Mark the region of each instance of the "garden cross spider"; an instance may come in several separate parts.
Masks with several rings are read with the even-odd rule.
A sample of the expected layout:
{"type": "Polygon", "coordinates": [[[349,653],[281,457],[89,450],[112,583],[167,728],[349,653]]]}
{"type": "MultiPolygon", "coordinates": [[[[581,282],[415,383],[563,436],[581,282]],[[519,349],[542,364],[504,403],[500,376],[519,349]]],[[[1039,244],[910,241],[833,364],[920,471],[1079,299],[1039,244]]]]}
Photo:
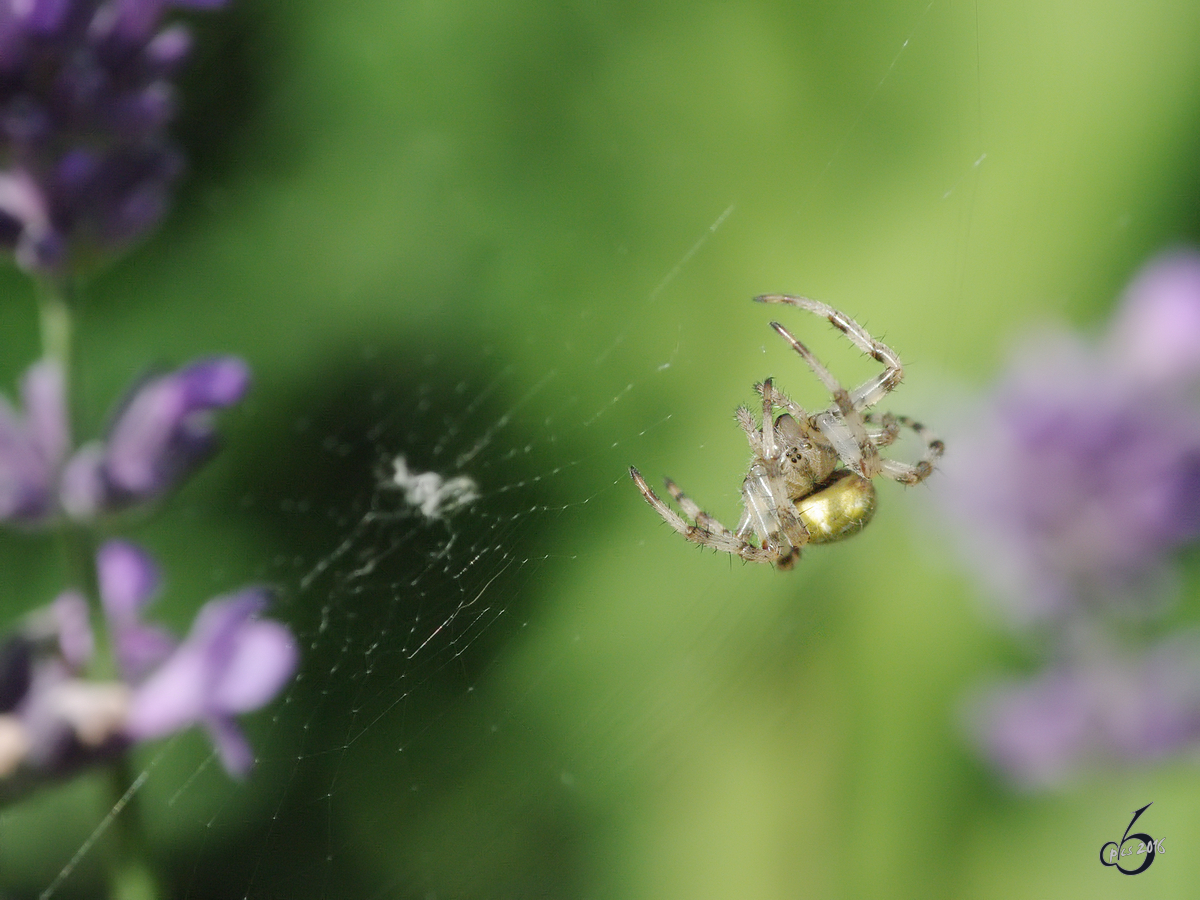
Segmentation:
{"type": "Polygon", "coordinates": [[[831,543],[856,533],[868,523],[875,512],[874,476],[881,475],[911,486],[928,478],[945,447],[925,427],[905,417],[884,413],[877,417],[868,411],[899,384],[903,376],[902,362],[891,348],[874,338],[857,322],[825,303],[797,296],[765,295],[754,298],[757,302],[791,305],[826,318],[858,347],[883,365],[884,371],[848,392],[812,353],[781,324],[772,321],[771,326],[799,354],[833,397],[833,406],[811,415],[776,388],[770,378],[754,386],[762,400],[761,426],[744,405],[736,410],[737,422],[748,438],[753,456],[741,489],[744,511],[733,533],[686,496],[670,478],[665,480],[667,490],[687,519],[656,495],[634,466],[629,474],[647,502],[674,529],[691,542],[737,555],[748,561],[773,563],[783,570],[793,567],[806,543],[831,543]],[[921,459],[913,465],[880,456],[879,449],[894,443],[903,427],[912,430],[926,445],[921,459]],[[746,538],[754,533],[757,545],[746,538]],[[776,419],[775,409],[784,410],[776,419]]]}

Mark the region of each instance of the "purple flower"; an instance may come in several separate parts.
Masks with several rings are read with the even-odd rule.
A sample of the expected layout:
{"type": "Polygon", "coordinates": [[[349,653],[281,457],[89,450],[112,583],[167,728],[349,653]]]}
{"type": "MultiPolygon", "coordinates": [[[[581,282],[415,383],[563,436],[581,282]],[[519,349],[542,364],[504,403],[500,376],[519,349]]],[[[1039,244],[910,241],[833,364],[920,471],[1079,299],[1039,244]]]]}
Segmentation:
{"type": "Polygon", "coordinates": [[[4,398],[0,396],[0,519],[27,523],[41,520],[51,514],[56,504],[54,495],[58,469],[67,451],[70,440],[67,422],[63,381],[60,367],[44,359],[31,367],[22,379],[21,390],[24,412],[15,411],[4,398]]]}
{"type": "Polygon", "coordinates": [[[135,691],[125,730],[131,738],[141,741],[157,738],[199,724],[206,728],[227,771],[235,775],[245,775],[253,764],[253,754],[233,717],[259,708],[269,702],[295,672],[299,650],[290,632],[279,623],[256,618],[270,598],[264,589],[247,589],[209,602],[199,613],[187,638],[161,667],[155,670],[135,691]]]}
{"type": "Polygon", "coordinates": [[[1118,621],[1136,617],[1144,621],[1163,613],[1176,582],[1171,553],[1200,537],[1200,320],[1200,254],[1177,250],[1149,264],[1131,284],[1106,334],[1094,342],[1067,331],[1045,332],[1023,343],[997,385],[962,422],[935,492],[1011,624],[1040,627],[1046,642],[1046,669],[1028,678],[997,683],[980,692],[971,705],[970,730],[985,757],[1016,784],[1032,789],[1060,784],[1088,767],[1155,760],[1200,743],[1200,637],[1165,639],[1147,651],[1118,648],[1112,636],[1118,621]]]}
{"type": "Polygon", "coordinates": [[[68,458],[70,441],[61,371],[55,363],[41,360],[28,371],[22,382],[23,411],[16,411],[0,397],[0,520],[27,525],[43,525],[61,511],[80,521],[160,498],[198,468],[217,448],[218,441],[212,420],[214,411],[237,403],[249,387],[250,375],[245,363],[234,357],[213,357],[143,381],[130,392],[111,425],[106,439],[85,445],[68,458]]]}
{"type": "Polygon", "coordinates": [[[15,796],[40,778],[60,776],[90,762],[110,757],[128,747],[130,739],[121,732],[128,714],[131,693],[127,684],[111,681],[88,681],[81,677],[81,669],[91,657],[93,644],[86,602],[80,594],[68,590],[47,607],[28,616],[20,629],[5,640],[0,651],[0,770],[0,796],[15,796]]]}
{"type": "Polygon", "coordinates": [[[1141,657],[1125,658],[1114,652],[1092,653],[1087,661],[1060,664],[1027,680],[1000,682],[980,691],[969,710],[969,727],[984,756],[1014,783],[1027,789],[1059,786],[1091,766],[1151,762],[1196,745],[1200,735],[1200,643],[1193,635],[1166,640],[1141,657]]]}
{"type": "Polygon", "coordinates": [[[234,718],[266,705],[292,677],[298,661],[298,649],[292,634],[282,624],[258,617],[270,598],[267,589],[251,588],[210,601],[199,611],[189,635],[181,644],[162,628],[143,621],[142,615],[158,590],[159,572],[149,556],[129,542],[109,541],[97,553],[97,572],[105,620],[121,680],[92,682],[81,675],[92,654],[92,635],[83,596],[67,591],[50,606],[30,616],[18,632],[0,644],[0,795],[15,793],[39,778],[60,776],[90,763],[110,758],[136,743],[154,739],[200,724],[208,730],[227,771],[236,776],[246,775],[253,763],[253,754],[234,718]]]}
{"type": "Polygon", "coordinates": [[[110,251],[124,246],[151,228],[163,215],[168,189],[182,168],[179,156],[167,142],[163,132],[175,109],[170,79],[185,61],[189,47],[187,31],[176,25],[157,31],[165,7],[214,8],[225,4],[215,0],[0,0],[0,158],[9,168],[0,174],[0,242],[14,251],[19,264],[29,272],[58,275],[68,271],[90,251],[110,251]]]}
{"type": "Polygon", "coordinates": [[[113,540],[102,546],[97,559],[102,600],[113,637],[119,668],[134,690],[123,732],[136,742],[158,738],[200,723],[207,729],[228,772],[244,776],[253,764],[253,753],[237,727],[234,716],[257,709],[269,702],[291,677],[298,662],[298,649],[292,634],[280,623],[257,618],[271,597],[265,588],[251,588],[209,601],[199,612],[188,636],[178,647],[163,630],[141,623],[140,614],[157,590],[159,575],[151,559],[133,544],[113,540]]]}
{"type": "Polygon", "coordinates": [[[103,511],[111,511],[160,497],[187,477],[216,451],[218,442],[212,419],[212,411],[238,403],[250,385],[250,373],[244,362],[234,357],[215,357],[194,362],[178,370],[147,380],[134,389],[113,421],[106,440],[83,446],[66,466],[62,483],[62,505],[73,518],[89,518],[103,511]]]}
{"type": "Polygon", "coordinates": [[[110,540],[97,550],[97,578],[101,600],[117,664],[124,680],[131,683],[139,682],[170,655],[176,643],[174,638],[163,629],[141,622],[141,614],[157,594],[161,580],[158,568],[148,556],[133,544],[118,540],[110,540]]]}
{"type": "Polygon", "coordinates": [[[1176,388],[1180,382],[1195,384],[1200,377],[1200,289],[1200,253],[1189,249],[1179,249],[1161,255],[1139,273],[1131,284],[1109,330],[1106,348],[1110,356],[1124,365],[1132,378],[1149,387],[1176,388]]]}
{"type": "Polygon", "coordinates": [[[1098,347],[1066,332],[1044,334],[1020,347],[998,385],[980,402],[976,413],[947,429],[957,451],[946,459],[935,491],[967,549],[1010,620],[1020,625],[1063,620],[1082,611],[1116,607],[1145,614],[1159,610],[1172,574],[1167,558],[1174,549],[1200,536],[1200,401],[1195,392],[1200,364],[1200,256],[1179,253],[1151,265],[1135,282],[1104,341],[1098,347]]]}

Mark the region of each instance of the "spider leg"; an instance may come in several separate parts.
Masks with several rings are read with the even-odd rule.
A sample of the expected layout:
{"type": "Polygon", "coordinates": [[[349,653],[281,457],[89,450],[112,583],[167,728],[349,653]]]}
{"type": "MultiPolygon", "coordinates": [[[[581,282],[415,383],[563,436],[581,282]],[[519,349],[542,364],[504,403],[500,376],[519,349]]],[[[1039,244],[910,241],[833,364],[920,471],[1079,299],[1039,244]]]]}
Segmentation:
{"type": "Polygon", "coordinates": [[[746,406],[739,406],[734,413],[740,427],[746,434],[752,450],[756,456],[769,459],[775,457],[779,449],[775,436],[773,409],[776,404],[774,398],[782,396],[773,390],[773,381],[769,377],[764,384],[756,384],[755,387],[762,397],[762,426],[756,424],[752,414],[746,406]]]}
{"type": "MultiPolygon", "coordinates": [[[[770,389],[772,393],[774,405],[786,409],[786,411],[799,421],[806,421],[810,418],[808,412],[801,407],[785,394],[780,391],[772,385],[770,389]]],[[[763,394],[767,387],[762,383],[757,383],[753,386],[758,393],[763,394]]]]}
{"type": "Polygon", "coordinates": [[[944,453],[944,443],[919,423],[904,416],[892,417],[898,428],[903,427],[911,429],[925,444],[925,450],[920,460],[915,465],[891,459],[881,459],[880,474],[907,485],[916,484],[924,480],[932,474],[934,464],[944,453]]]}
{"type": "Polygon", "coordinates": [[[664,501],[656,495],[636,468],[631,466],[629,474],[646,501],[668,525],[691,542],[737,555],[749,561],[762,562],[775,561],[779,556],[768,548],[758,548],[735,536],[719,522],[701,509],[670,480],[666,479],[667,489],[686,514],[690,515],[697,524],[690,524],[664,501]]]}
{"type": "Polygon", "coordinates": [[[762,398],[762,424],[761,429],[762,441],[761,456],[767,459],[772,459],[776,457],[777,450],[774,433],[774,402],[773,379],[767,378],[763,383],[761,394],[762,398]]]}
{"type": "Polygon", "coordinates": [[[875,424],[877,417],[879,421],[880,430],[868,431],[868,436],[873,444],[878,448],[887,446],[895,442],[899,436],[901,425],[897,417],[889,412],[885,412],[879,416],[869,413],[863,415],[864,422],[868,424],[875,424]]]}
{"type": "Polygon", "coordinates": [[[762,295],[754,298],[756,302],[792,305],[825,318],[848,337],[857,347],[883,365],[884,371],[849,393],[854,407],[860,411],[876,404],[899,384],[903,377],[903,366],[897,354],[884,343],[873,338],[863,327],[840,311],[822,302],[791,295],[762,295]]]}
{"type": "MultiPolygon", "coordinates": [[[[763,406],[763,446],[758,460],[751,466],[747,482],[756,482],[757,486],[750,496],[743,487],[743,493],[746,504],[746,512],[739,524],[738,534],[744,534],[743,529],[756,517],[750,510],[761,506],[763,497],[771,498],[771,510],[766,520],[776,524],[797,556],[800,548],[808,542],[809,534],[792,503],[786,502],[780,504],[773,498],[788,497],[788,489],[782,477],[782,459],[784,446],[775,438],[774,409],[788,399],[774,388],[773,379],[769,378],[755,386],[762,396],[763,406]]],[[[782,545],[779,533],[767,535],[768,541],[772,546],[782,545]]],[[[762,536],[762,529],[755,527],[756,531],[762,536]]]]}
{"type": "Polygon", "coordinates": [[[753,561],[770,561],[779,559],[780,555],[773,544],[764,543],[763,548],[755,547],[731,532],[721,523],[702,509],[670,479],[666,477],[665,482],[667,490],[686,515],[690,516],[707,534],[707,538],[699,542],[726,552],[735,553],[745,559],[753,561]]]}
{"type": "Polygon", "coordinates": [[[669,478],[664,478],[667,491],[687,516],[691,518],[700,528],[711,535],[734,536],[727,528],[700,507],[669,478]]]}
{"type": "Polygon", "coordinates": [[[830,409],[814,417],[817,426],[833,445],[842,459],[864,477],[870,479],[880,472],[878,452],[867,433],[860,410],[856,408],[850,395],[815,356],[781,324],[772,321],[771,327],[784,338],[809,366],[835,400],[836,410],[830,409]]]}
{"type": "Polygon", "coordinates": [[[770,551],[773,557],[781,561],[798,559],[800,548],[809,541],[809,534],[788,494],[778,461],[759,458],[752,462],[742,486],[742,496],[745,512],[739,523],[739,536],[752,531],[758,536],[763,549],[770,551]]]}
{"type": "Polygon", "coordinates": [[[739,406],[734,413],[739,426],[745,433],[750,444],[752,450],[757,456],[762,456],[762,436],[748,408],[744,406],[739,406]]]}

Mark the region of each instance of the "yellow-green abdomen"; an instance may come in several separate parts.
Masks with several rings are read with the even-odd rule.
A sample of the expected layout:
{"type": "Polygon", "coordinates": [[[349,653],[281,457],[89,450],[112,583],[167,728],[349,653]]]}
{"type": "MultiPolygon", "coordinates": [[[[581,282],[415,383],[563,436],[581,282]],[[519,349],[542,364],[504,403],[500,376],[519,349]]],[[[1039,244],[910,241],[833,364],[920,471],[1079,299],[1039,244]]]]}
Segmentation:
{"type": "Polygon", "coordinates": [[[848,537],[863,529],[873,516],[876,508],[876,494],[872,482],[848,470],[842,470],[828,485],[809,495],[795,501],[800,518],[808,531],[810,542],[816,544],[834,542],[848,537]]]}

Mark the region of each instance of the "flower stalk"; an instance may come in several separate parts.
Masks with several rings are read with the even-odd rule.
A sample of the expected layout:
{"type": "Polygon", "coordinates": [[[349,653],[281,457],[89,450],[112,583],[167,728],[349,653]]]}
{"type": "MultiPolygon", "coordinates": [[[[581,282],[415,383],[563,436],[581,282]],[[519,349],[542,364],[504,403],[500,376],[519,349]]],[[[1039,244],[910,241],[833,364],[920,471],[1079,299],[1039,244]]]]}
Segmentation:
{"type": "Polygon", "coordinates": [[[0,799],[9,801],[93,765],[108,765],[111,778],[109,896],[115,900],[154,900],[161,894],[133,804],[146,772],[132,778],[130,750],[197,725],[206,730],[225,769],[239,779],[251,772],[255,756],[236,719],[271,702],[295,672],[300,653],[287,627],[263,617],[272,591],[256,585],[205,602],[183,639],[148,620],[146,614],[164,579],[149,553],[128,541],[109,539],[127,511],[156,509],[220,448],[214,416],[239,403],[251,385],[249,367],[234,356],[213,356],[139,379],[117,406],[104,435],[77,445],[75,338],[79,279],[147,234],[164,216],[170,189],[182,170],[182,157],[165,134],[176,104],[172,78],[189,55],[190,37],[183,26],[161,24],[168,8],[215,9],[226,0],[0,0],[0,248],[37,283],[42,358],[26,369],[16,404],[0,396],[0,525],[54,534],[62,548],[66,578],[57,599],[28,613],[0,642],[0,799]]]}

